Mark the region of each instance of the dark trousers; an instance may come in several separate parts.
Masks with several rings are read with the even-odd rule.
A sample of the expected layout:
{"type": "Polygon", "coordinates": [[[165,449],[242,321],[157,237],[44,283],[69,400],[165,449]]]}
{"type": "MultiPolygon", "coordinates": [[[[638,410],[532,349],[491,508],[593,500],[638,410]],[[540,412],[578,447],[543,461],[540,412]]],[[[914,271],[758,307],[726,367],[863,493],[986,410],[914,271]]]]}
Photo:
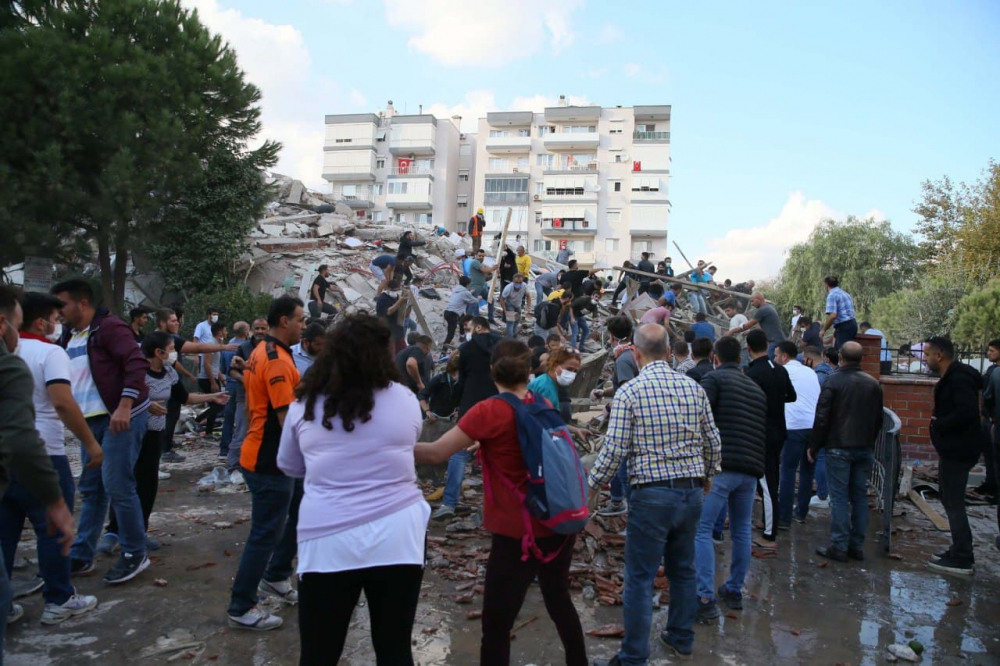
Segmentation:
{"type": "Polygon", "coordinates": [[[444,318],[447,324],[447,335],[444,343],[449,345],[452,341],[458,324],[459,319],[461,315],[457,313],[449,311],[444,311],[444,318]]]}
{"type": "MultiPolygon", "coordinates": [[[[155,431],[147,430],[142,442],[142,446],[134,468],[134,474],[136,481],[136,489],[141,505],[145,529],[148,531],[150,517],[158,491],[159,475],[159,467],[161,452],[162,431],[155,431]]],[[[110,518],[106,531],[117,535],[119,527],[114,509],[109,512],[110,518]]]]}
{"type": "Polygon", "coordinates": [[[840,550],[862,550],[869,523],[869,512],[867,487],[874,461],[874,449],[866,447],[856,448],[825,448],[831,519],[831,545],[840,550]]]}
{"type": "Polygon", "coordinates": [[[485,576],[482,624],[483,631],[480,660],[482,666],[510,664],[510,633],[529,587],[537,575],[546,609],[556,628],[564,647],[567,665],[587,665],[587,660],[582,627],[570,595],[568,573],[572,560],[575,537],[558,535],[539,538],[537,543],[542,552],[551,553],[563,546],[558,555],[549,563],[542,563],[533,557],[522,562],[522,540],[494,534],[485,576]]]}
{"type": "Polygon", "coordinates": [[[997,439],[993,432],[993,426],[988,418],[982,419],[983,441],[985,442],[983,455],[985,464],[986,472],[984,483],[987,488],[993,492],[996,493],[998,487],[997,482],[997,439]]]}
{"type": "MultiPolygon", "coordinates": [[[[208,409],[204,412],[203,417],[205,421],[205,433],[210,436],[214,431],[216,419],[223,409],[223,406],[213,402],[209,404],[208,409]]],[[[209,379],[205,378],[198,378],[198,384],[199,388],[202,393],[212,393],[211,383],[209,379]]]]}
{"type": "Polygon", "coordinates": [[[769,541],[775,541],[777,534],[777,517],[779,505],[779,487],[781,464],[781,453],[783,446],[783,442],[767,442],[765,449],[765,475],[760,481],[758,488],[762,497],[764,530],[763,537],[769,541]]]}
{"type": "Polygon", "coordinates": [[[162,452],[165,453],[172,450],[173,446],[173,437],[176,426],[179,420],[181,409],[181,404],[170,398],[167,403],[166,427],[162,434],[162,452]]]}
{"type": "Polygon", "coordinates": [[[311,317],[315,319],[320,318],[322,314],[336,314],[336,309],[332,304],[324,303],[321,304],[314,300],[310,300],[308,303],[308,309],[311,317]]]}
{"type": "Polygon", "coordinates": [[[301,645],[300,666],[322,666],[339,663],[354,610],[363,589],[369,608],[371,640],[375,650],[377,664],[389,666],[414,664],[411,649],[411,637],[423,576],[423,567],[419,565],[392,565],[329,573],[304,573],[299,586],[299,626],[301,645]]]}
{"type": "Polygon", "coordinates": [[[839,349],[847,342],[854,340],[858,333],[858,325],[856,319],[852,319],[834,325],[835,348],[839,349]]]}
{"type": "Polygon", "coordinates": [[[939,461],[938,470],[941,501],[948,517],[952,538],[951,555],[960,562],[974,564],[973,540],[965,505],[965,496],[970,469],[976,464],[972,462],[962,462],[942,457],[939,461]]]}

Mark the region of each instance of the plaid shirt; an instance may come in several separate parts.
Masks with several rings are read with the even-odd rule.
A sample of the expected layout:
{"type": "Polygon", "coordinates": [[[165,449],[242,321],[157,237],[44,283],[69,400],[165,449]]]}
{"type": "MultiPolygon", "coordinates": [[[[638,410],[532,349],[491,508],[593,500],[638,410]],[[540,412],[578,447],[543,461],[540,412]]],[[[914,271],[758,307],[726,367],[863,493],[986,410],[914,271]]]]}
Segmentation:
{"type": "Polygon", "coordinates": [[[606,440],[593,465],[588,481],[591,488],[597,488],[610,481],[624,460],[628,460],[628,477],[630,486],[680,478],[710,478],[721,471],[721,440],[707,395],[697,382],[672,370],[666,361],[654,361],[643,368],[638,377],[626,383],[615,395],[606,440]]]}
{"type": "Polygon", "coordinates": [[[855,313],[853,300],[851,296],[839,287],[835,287],[828,292],[825,310],[827,314],[837,313],[834,321],[834,325],[855,319],[855,313]]]}

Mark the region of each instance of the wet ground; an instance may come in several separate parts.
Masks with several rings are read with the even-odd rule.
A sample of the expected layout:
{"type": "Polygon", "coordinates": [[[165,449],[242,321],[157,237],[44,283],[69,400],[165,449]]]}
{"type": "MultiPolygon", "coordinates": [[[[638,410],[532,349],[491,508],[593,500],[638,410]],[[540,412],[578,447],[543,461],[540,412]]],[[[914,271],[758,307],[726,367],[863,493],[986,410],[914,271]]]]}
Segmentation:
{"type": "MultiPolygon", "coordinates": [[[[973,580],[942,576],[925,569],[926,558],[947,544],[947,534],[936,531],[913,505],[901,502],[905,514],[894,520],[894,550],[902,559],[883,557],[874,541],[878,520],[873,516],[866,563],[822,565],[812,548],[825,542],[828,512],[814,512],[805,523],[784,534],[777,559],[753,559],[745,588],[745,609],[710,626],[696,625],[695,664],[884,664],[887,645],[917,640],[925,647],[924,664],[1000,664],[1000,555],[995,548],[995,507],[970,507],[976,535],[977,572],[973,580]]],[[[105,586],[99,578],[112,564],[110,558],[98,559],[98,576],[75,579],[79,592],[99,596],[97,611],[52,628],[39,625],[43,599],[37,594],[22,600],[26,618],[8,629],[6,658],[9,665],[158,663],[295,664],[298,659],[296,608],[278,610],[287,623],[280,630],[262,634],[227,629],[225,612],[229,589],[248,530],[249,496],[242,493],[199,492],[194,484],[215,462],[211,448],[186,448],[190,461],[172,468],[172,478],[163,482],[152,524],[164,545],[151,568],[130,583],[116,587],[105,586]],[[189,645],[156,654],[158,638],[174,632],[175,645],[189,645]]],[[[481,596],[464,606],[452,601],[457,583],[444,580],[428,568],[414,635],[414,658],[421,664],[477,664],[480,623],[465,616],[481,607],[481,596]]],[[[522,610],[512,650],[513,664],[563,664],[558,637],[544,610],[537,588],[532,589],[522,610]]],[[[365,608],[358,609],[342,664],[374,664],[365,608]]],[[[621,607],[596,606],[577,592],[576,601],[585,631],[621,620],[621,607]]],[[[654,612],[651,663],[671,663],[654,639],[666,620],[666,608],[654,612]]],[[[618,639],[587,638],[590,657],[610,656],[618,648],[618,639]]],[[[34,559],[34,545],[27,532],[19,555],[34,559]]],[[[26,579],[34,570],[33,564],[15,572],[15,579],[26,579]]],[[[719,557],[719,580],[723,579],[726,557],[719,557]]],[[[435,524],[431,534],[444,536],[444,527],[435,524]]],[[[468,539],[462,545],[483,544],[482,540],[468,539]]],[[[721,550],[728,557],[728,534],[721,550]]]]}

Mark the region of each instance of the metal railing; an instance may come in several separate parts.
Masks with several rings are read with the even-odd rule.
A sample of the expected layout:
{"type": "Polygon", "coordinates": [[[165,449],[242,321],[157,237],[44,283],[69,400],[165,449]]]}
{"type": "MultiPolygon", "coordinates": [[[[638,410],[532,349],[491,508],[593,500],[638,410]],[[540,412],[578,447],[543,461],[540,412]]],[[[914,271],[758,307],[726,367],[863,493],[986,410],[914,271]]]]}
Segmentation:
{"type": "Polygon", "coordinates": [[[902,460],[901,442],[899,436],[902,424],[898,416],[891,409],[883,408],[883,424],[875,444],[874,461],[869,483],[875,497],[875,508],[882,513],[880,542],[885,552],[889,553],[891,549],[892,520],[895,498],[899,488],[902,460]]]}
{"type": "MultiPolygon", "coordinates": [[[[897,349],[892,348],[880,350],[880,360],[883,364],[882,376],[890,375],[912,377],[939,378],[938,374],[931,371],[927,364],[922,345],[918,343],[913,345],[904,345],[897,349]]],[[[982,349],[956,349],[955,354],[956,360],[971,366],[982,374],[991,364],[986,355],[986,348],[982,349]]]]}
{"type": "Polygon", "coordinates": [[[633,131],[633,140],[670,141],[670,132],[650,131],[633,131]]]}
{"type": "Polygon", "coordinates": [[[433,175],[434,171],[432,167],[422,167],[418,166],[400,167],[396,166],[389,169],[388,175],[392,176],[423,175],[433,175]]]}
{"type": "Polygon", "coordinates": [[[526,176],[530,176],[531,165],[515,165],[505,164],[507,165],[493,166],[487,166],[485,173],[488,174],[518,174],[526,176]]]}

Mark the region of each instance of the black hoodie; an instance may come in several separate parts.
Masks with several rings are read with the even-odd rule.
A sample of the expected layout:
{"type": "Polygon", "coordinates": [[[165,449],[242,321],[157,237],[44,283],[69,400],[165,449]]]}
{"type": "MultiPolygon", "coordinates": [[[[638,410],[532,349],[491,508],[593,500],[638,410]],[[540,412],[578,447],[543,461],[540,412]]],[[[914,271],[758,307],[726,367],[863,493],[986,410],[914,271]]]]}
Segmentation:
{"type": "Polygon", "coordinates": [[[973,367],[954,360],[934,388],[934,409],[930,429],[932,443],[941,457],[961,462],[977,462],[983,449],[983,436],[979,416],[979,393],[983,386],[982,376],[973,367]]]}
{"type": "Polygon", "coordinates": [[[503,339],[499,334],[489,333],[473,334],[472,339],[462,344],[459,348],[459,380],[463,387],[462,395],[458,410],[459,417],[463,416],[470,409],[479,402],[498,393],[490,371],[490,364],[492,352],[495,345],[503,339]]]}

